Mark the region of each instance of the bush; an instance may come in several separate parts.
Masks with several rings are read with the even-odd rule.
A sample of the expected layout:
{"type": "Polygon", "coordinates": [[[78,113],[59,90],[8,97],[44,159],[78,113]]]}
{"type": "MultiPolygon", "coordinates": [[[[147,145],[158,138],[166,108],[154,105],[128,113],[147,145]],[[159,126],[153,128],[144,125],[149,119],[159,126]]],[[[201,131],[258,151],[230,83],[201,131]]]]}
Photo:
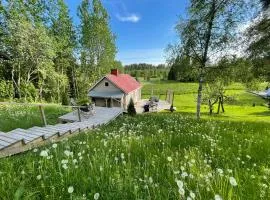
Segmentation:
{"type": "Polygon", "coordinates": [[[12,82],[8,81],[3,81],[5,80],[1,81],[0,82],[0,97],[3,98],[9,98],[9,99],[13,98],[14,94],[14,90],[13,87],[12,82]]]}
{"type": "Polygon", "coordinates": [[[69,101],[70,101],[67,93],[62,93],[62,100],[61,98],[62,102],[62,105],[69,105],[69,101]]]}
{"type": "Polygon", "coordinates": [[[128,105],[128,109],[127,110],[129,115],[133,116],[136,115],[136,109],[135,108],[133,99],[131,97],[131,99],[128,105]]]}

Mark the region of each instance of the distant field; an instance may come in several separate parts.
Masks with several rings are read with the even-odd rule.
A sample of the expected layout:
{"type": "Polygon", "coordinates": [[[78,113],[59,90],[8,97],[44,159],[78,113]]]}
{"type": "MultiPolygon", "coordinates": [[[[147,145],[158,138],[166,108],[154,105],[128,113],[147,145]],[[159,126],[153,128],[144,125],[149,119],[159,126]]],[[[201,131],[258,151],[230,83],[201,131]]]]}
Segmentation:
{"type": "Polygon", "coordinates": [[[221,198],[225,200],[253,200],[257,199],[266,200],[270,199],[270,135],[268,123],[250,122],[234,122],[212,119],[197,121],[193,117],[184,115],[180,113],[160,113],[156,114],[139,115],[133,118],[125,116],[117,119],[108,125],[92,131],[61,142],[36,149],[27,153],[0,160],[0,199],[25,199],[29,200],[40,199],[72,199],[76,200],[91,199],[98,196],[102,199],[186,199],[191,196],[195,199],[201,200],[221,198]]]}
{"type": "MultiPolygon", "coordinates": [[[[16,105],[1,105],[0,103],[0,131],[4,131],[4,132],[12,130],[18,128],[25,128],[25,129],[29,128],[33,126],[43,126],[43,124],[38,106],[32,105],[34,106],[16,105]]],[[[56,124],[57,122],[58,117],[70,111],[70,109],[64,108],[59,105],[55,105],[51,104],[53,105],[48,105],[44,107],[44,110],[48,124],[56,124]]]]}
{"type": "MultiPolygon", "coordinates": [[[[270,111],[266,105],[267,102],[263,99],[247,92],[245,88],[242,84],[236,83],[229,86],[226,91],[225,95],[230,97],[230,101],[225,102],[225,112],[218,115],[209,116],[208,111],[209,113],[208,105],[202,103],[202,118],[212,118],[224,120],[249,121],[259,121],[270,122],[270,111]],[[255,107],[252,105],[255,104],[255,107]]],[[[166,90],[170,89],[175,92],[174,106],[177,108],[177,112],[188,114],[195,116],[196,108],[196,104],[198,84],[196,83],[182,83],[173,81],[153,81],[149,82],[143,82],[143,88],[142,90],[143,98],[149,98],[153,92],[153,96],[158,96],[162,99],[165,99],[166,90]]],[[[215,106],[215,112],[217,108],[217,104],[215,106]]]]}

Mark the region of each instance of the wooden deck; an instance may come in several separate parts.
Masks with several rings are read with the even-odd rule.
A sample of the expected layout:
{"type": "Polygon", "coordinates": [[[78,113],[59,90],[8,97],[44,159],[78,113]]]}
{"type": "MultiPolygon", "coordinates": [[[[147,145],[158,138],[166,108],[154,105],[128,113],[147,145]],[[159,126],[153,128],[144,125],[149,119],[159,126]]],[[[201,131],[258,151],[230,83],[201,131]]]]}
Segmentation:
{"type": "Polygon", "coordinates": [[[34,127],[27,129],[21,129],[19,128],[6,133],[0,131],[0,158],[5,157],[26,151],[38,146],[40,146],[52,142],[58,141],[64,138],[72,136],[81,132],[81,131],[94,129],[94,128],[104,124],[108,123],[123,113],[123,110],[120,108],[110,108],[96,107],[96,112],[93,116],[87,117],[82,116],[80,123],[79,120],[78,114],[76,111],[65,115],[58,119],[62,122],[72,122],[74,123],[69,123],[52,125],[48,125],[44,127],[34,127]]]}
{"type": "MultiPolygon", "coordinates": [[[[108,108],[104,107],[95,107],[95,113],[92,115],[85,115],[81,113],[80,115],[81,117],[81,121],[84,122],[92,122],[95,124],[103,123],[109,121],[121,112],[122,114],[122,109],[117,107],[108,108]]],[[[70,122],[79,122],[79,115],[77,110],[62,116],[60,117],[59,118],[59,122],[63,123],[70,122]]]]}
{"type": "MultiPolygon", "coordinates": [[[[149,112],[159,112],[163,110],[170,109],[170,105],[171,106],[167,101],[159,100],[159,102],[157,102],[157,108],[153,110],[153,108],[152,110],[151,107],[149,112]]],[[[139,114],[143,113],[144,111],[144,105],[145,105],[150,102],[149,101],[148,99],[144,99],[136,103],[135,108],[136,108],[136,112],[139,114]]]]}

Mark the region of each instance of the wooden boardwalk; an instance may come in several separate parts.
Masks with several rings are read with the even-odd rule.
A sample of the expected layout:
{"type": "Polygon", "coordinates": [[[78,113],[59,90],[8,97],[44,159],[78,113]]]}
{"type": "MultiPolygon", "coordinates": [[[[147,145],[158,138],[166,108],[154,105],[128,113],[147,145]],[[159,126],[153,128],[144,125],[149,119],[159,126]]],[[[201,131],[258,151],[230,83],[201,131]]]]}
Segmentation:
{"type": "Polygon", "coordinates": [[[48,125],[44,127],[34,127],[27,129],[21,129],[19,128],[6,133],[0,131],[0,158],[5,157],[26,151],[33,148],[49,143],[58,141],[66,137],[69,137],[79,133],[82,131],[94,129],[94,128],[104,124],[108,123],[123,113],[123,110],[120,108],[110,108],[96,107],[96,113],[92,116],[86,117],[82,116],[80,122],[77,111],[72,112],[65,115],[58,119],[62,122],[74,122],[72,123],[60,124],[52,125],[48,125]]]}

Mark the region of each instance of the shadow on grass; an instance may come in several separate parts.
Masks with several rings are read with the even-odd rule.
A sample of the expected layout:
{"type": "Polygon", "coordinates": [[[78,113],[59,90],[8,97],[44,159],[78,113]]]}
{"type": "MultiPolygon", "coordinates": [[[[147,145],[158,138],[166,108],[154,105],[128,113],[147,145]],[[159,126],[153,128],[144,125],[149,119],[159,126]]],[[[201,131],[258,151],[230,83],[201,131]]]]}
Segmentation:
{"type": "Polygon", "coordinates": [[[267,111],[259,112],[248,113],[250,114],[248,115],[262,116],[270,116],[270,110],[267,111]]]}

